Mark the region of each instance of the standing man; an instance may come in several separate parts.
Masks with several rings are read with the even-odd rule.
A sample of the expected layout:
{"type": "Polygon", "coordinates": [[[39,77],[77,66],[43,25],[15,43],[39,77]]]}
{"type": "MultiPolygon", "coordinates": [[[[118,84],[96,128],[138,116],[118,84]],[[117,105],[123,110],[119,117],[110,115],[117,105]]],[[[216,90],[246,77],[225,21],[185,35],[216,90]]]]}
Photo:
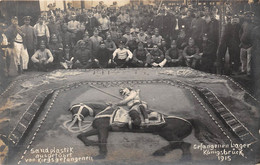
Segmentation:
{"type": "Polygon", "coordinates": [[[68,31],[71,32],[72,36],[72,39],[74,46],[77,41],[77,38],[76,37],[79,30],[80,24],[80,22],[76,20],[76,15],[72,15],[71,17],[71,21],[68,22],[68,31]]]}
{"type": "Polygon", "coordinates": [[[34,29],[30,24],[31,20],[31,16],[26,16],[22,19],[24,20],[24,24],[25,25],[21,26],[22,31],[25,33],[24,41],[23,41],[26,48],[27,48],[28,56],[29,54],[29,59],[28,68],[31,69],[33,68],[33,64],[31,60],[31,58],[35,51],[36,47],[37,39],[36,34],[34,29]]]}
{"type": "Polygon", "coordinates": [[[8,28],[6,31],[6,35],[14,50],[15,50],[14,54],[14,58],[15,64],[17,67],[18,73],[22,73],[23,71],[28,69],[28,64],[29,58],[27,50],[24,44],[24,38],[26,35],[18,24],[18,18],[15,16],[14,16],[11,21],[12,23],[8,28]]]}
{"type": "Polygon", "coordinates": [[[240,35],[240,42],[241,40],[240,49],[240,59],[242,64],[241,71],[241,72],[247,74],[249,77],[251,74],[251,64],[252,46],[252,40],[251,36],[253,29],[253,25],[251,19],[251,13],[246,13],[245,15],[245,19],[243,25],[242,23],[242,28],[241,28],[239,33],[240,35]]]}
{"type": "Polygon", "coordinates": [[[47,25],[45,24],[44,23],[44,18],[41,16],[40,15],[38,22],[34,27],[37,38],[37,48],[39,48],[40,41],[44,40],[43,41],[45,42],[46,46],[49,44],[50,36],[49,29],[47,25]]]}

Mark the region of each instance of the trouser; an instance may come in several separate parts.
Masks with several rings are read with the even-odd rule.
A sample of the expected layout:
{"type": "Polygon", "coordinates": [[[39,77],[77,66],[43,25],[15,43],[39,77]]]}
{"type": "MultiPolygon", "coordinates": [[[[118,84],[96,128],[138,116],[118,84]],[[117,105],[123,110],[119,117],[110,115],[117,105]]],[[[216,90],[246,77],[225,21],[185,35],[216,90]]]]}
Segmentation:
{"type": "Polygon", "coordinates": [[[187,59],[185,60],[185,64],[189,67],[194,68],[192,69],[197,69],[198,67],[198,60],[194,58],[192,59],[187,59]]]}
{"type": "Polygon", "coordinates": [[[243,48],[240,49],[240,58],[242,66],[241,69],[242,72],[246,72],[249,76],[251,73],[251,61],[252,51],[252,47],[251,47],[247,49],[243,48]]]}
{"type": "Polygon", "coordinates": [[[15,62],[17,65],[18,67],[20,64],[21,69],[24,70],[28,69],[29,56],[27,50],[26,48],[25,50],[23,43],[20,43],[14,42],[15,56],[15,62]]]}
{"type": "Polygon", "coordinates": [[[37,36],[37,49],[41,48],[40,47],[41,40],[42,41],[44,41],[47,48],[48,48],[48,41],[47,36],[37,36]]]}
{"type": "Polygon", "coordinates": [[[142,103],[138,104],[137,104],[132,107],[129,112],[129,116],[131,117],[132,122],[134,126],[139,127],[141,124],[141,118],[139,114],[141,113],[144,118],[144,119],[148,119],[148,114],[146,110],[147,109],[147,105],[142,103]]]}
{"type": "Polygon", "coordinates": [[[51,68],[52,64],[50,63],[46,64],[40,63],[34,63],[34,68],[38,70],[38,71],[42,71],[46,72],[47,71],[51,68]]]}
{"type": "Polygon", "coordinates": [[[27,51],[29,56],[28,69],[32,69],[33,67],[33,62],[31,61],[31,57],[32,57],[35,51],[33,50],[35,49],[28,49],[27,47],[27,51]]]}

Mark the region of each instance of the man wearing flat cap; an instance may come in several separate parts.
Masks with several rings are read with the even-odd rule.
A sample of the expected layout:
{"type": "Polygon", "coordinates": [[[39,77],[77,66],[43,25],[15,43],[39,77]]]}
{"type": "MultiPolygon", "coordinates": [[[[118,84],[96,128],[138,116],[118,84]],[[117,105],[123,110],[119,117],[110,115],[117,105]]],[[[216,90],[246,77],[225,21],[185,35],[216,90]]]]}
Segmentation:
{"type": "Polygon", "coordinates": [[[27,49],[28,55],[29,55],[29,59],[28,68],[31,69],[33,68],[33,64],[31,60],[30,60],[35,51],[36,47],[37,39],[36,34],[34,29],[30,24],[31,20],[31,16],[27,16],[23,17],[24,24],[25,25],[21,26],[22,31],[25,33],[24,41],[23,39],[24,44],[27,49]]]}
{"type": "Polygon", "coordinates": [[[42,39],[45,42],[46,46],[49,44],[50,34],[48,26],[45,24],[44,23],[44,19],[41,15],[38,20],[38,22],[34,27],[37,38],[38,43],[37,46],[39,49],[39,43],[42,39]]]}
{"type": "Polygon", "coordinates": [[[13,50],[14,50],[13,55],[14,60],[18,73],[22,73],[23,70],[27,70],[28,68],[28,64],[29,58],[27,50],[26,45],[24,45],[24,38],[26,35],[18,24],[18,18],[15,16],[14,16],[11,21],[12,23],[8,28],[5,33],[11,45],[10,45],[13,50]]]}

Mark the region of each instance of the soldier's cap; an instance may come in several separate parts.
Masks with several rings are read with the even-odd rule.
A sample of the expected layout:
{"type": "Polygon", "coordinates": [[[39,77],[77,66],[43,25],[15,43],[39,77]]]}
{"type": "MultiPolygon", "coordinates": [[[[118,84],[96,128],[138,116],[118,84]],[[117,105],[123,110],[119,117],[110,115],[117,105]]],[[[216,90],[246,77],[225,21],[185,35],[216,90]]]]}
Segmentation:
{"type": "Polygon", "coordinates": [[[52,6],[51,2],[50,5],[49,3],[47,7],[50,8],[52,6]]]}
{"type": "Polygon", "coordinates": [[[232,17],[234,18],[238,18],[240,17],[236,14],[232,17]]]}
{"type": "Polygon", "coordinates": [[[23,20],[31,20],[33,18],[30,16],[25,16],[24,15],[23,20]]]}
{"type": "Polygon", "coordinates": [[[72,2],[68,2],[67,5],[71,4],[70,5],[73,3],[72,2]]]}
{"type": "Polygon", "coordinates": [[[3,23],[0,23],[0,28],[4,29],[7,28],[7,24],[3,23]]]}
{"type": "Polygon", "coordinates": [[[70,49],[70,47],[67,43],[64,47],[64,49],[70,49]]]}
{"type": "Polygon", "coordinates": [[[81,46],[81,45],[85,45],[85,42],[82,40],[80,40],[76,43],[81,46]]]}
{"type": "Polygon", "coordinates": [[[171,44],[176,44],[176,40],[172,40],[171,44]]]}
{"type": "Polygon", "coordinates": [[[120,45],[124,45],[124,43],[121,39],[119,42],[120,45]]]}
{"type": "Polygon", "coordinates": [[[203,37],[208,37],[208,34],[207,33],[203,33],[202,36],[203,37]]]}
{"type": "Polygon", "coordinates": [[[144,45],[143,42],[139,42],[138,45],[139,46],[143,46],[144,45]]]}
{"type": "Polygon", "coordinates": [[[51,37],[51,39],[56,38],[57,38],[57,35],[56,34],[52,34],[51,37]]]}
{"type": "Polygon", "coordinates": [[[45,46],[46,45],[44,40],[41,40],[40,43],[40,45],[44,45],[45,46]]]}
{"type": "Polygon", "coordinates": [[[191,36],[189,39],[190,40],[194,40],[191,36]]]}
{"type": "Polygon", "coordinates": [[[18,20],[18,17],[17,16],[13,16],[12,19],[13,20],[18,20]]]}

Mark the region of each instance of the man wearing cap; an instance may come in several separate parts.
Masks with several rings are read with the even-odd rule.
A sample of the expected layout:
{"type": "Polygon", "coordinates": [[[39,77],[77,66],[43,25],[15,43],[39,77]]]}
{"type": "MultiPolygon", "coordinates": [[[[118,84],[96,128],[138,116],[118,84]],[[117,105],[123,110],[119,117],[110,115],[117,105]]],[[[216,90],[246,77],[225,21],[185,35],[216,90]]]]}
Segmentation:
{"type": "Polygon", "coordinates": [[[195,44],[195,42],[193,38],[189,38],[188,44],[189,45],[185,47],[183,51],[183,55],[186,65],[186,66],[190,67],[194,69],[197,69],[198,67],[200,57],[199,54],[199,49],[195,44]]]}
{"type": "Polygon", "coordinates": [[[164,66],[166,63],[167,62],[164,55],[162,51],[160,50],[158,45],[154,44],[153,47],[153,48],[147,56],[147,59],[149,66],[156,67],[164,67],[164,66]]]}
{"type": "Polygon", "coordinates": [[[24,44],[27,49],[28,55],[29,55],[29,59],[28,68],[31,69],[33,68],[33,64],[31,60],[31,58],[35,51],[37,44],[36,46],[37,40],[36,34],[34,29],[30,24],[31,20],[31,16],[26,16],[22,19],[24,20],[24,24],[25,25],[21,26],[22,31],[26,34],[25,35],[23,38],[24,39],[23,42],[24,44]]]}
{"type": "Polygon", "coordinates": [[[60,62],[61,67],[65,69],[72,69],[73,65],[73,60],[74,58],[71,52],[70,47],[69,45],[65,45],[64,48],[64,53],[62,53],[59,60],[60,62]]]}
{"type": "Polygon", "coordinates": [[[202,39],[203,37],[202,48],[201,53],[199,54],[201,57],[201,63],[200,70],[201,70],[205,72],[211,73],[215,73],[214,64],[214,63],[216,59],[216,48],[217,50],[215,43],[209,40],[207,33],[204,33],[202,39]]]}
{"type": "Polygon", "coordinates": [[[104,42],[106,47],[109,51],[112,56],[112,53],[117,49],[116,45],[114,41],[112,41],[112,38],[110,34],[108,34],[106,40],[104,42]]]}
{"type": "Polygon", "coordinates": [[[93,16],[93,12],[91,11],[89,11],[87,15],[86,22],[86,29],[89,33],[90,36],[94,35],[93,34],[94,29],[98,27],[100,25],[97,19],[93,16]]]}
{"type": "Polygon", "coordinates": [[[134,67],[144,67],[148,66],[147,55],[150,53],[145,49],[144,48],[144,44],[141,42],[138,43],[138,48],[134,50],[133,54],[133,58],[132,63],[134,67]]]}
{"type": "Polygon", "coordinates": [[[26,35],[18,24],[18,18],[15,16],[11,19],[12,25],[9,26],[5,33],[7,37],[9,42],[13,45],[14,51],[15,49],[14,56],[15,64],[17,68],[18,73],[22,73],[23,71],[28,69],[28,66],[29,58],[27,50],[24,44],[24,38],[26,35]]]}
{"type": "Polygon", "coordinates": [[[123,47],[125,46],[122,40],[121,42],[120,40],[119,44],[119,48],[114,51],[113,55],[112,60],[109,61],[109,64],[113,66],[114,65],[116,66],[114,67],[121,68],[128,67],[129,65],[129,61],[132,59],[133,55],[131,51],[123,47]]]}
{"type": "Polygon", "coordinates": [[[201,12],[199,11],[197,11],[193,14],[195,14],[195,18],[192,20],[191,25],[191,36],[195,41],[196,44],[200,43],[202,34],[203,34],[203,26],[205,23],[205,22],[201,17],[201,12]]]}
{"type": "Polygon", "coordinates": [[[160,46],[163,38],[162,37],[159,33],[159,29],[156,28],[154,31],[155,31],[154,34],[153,36],[152,34],[152,40],[153,44],[155,44],[159,46],[160,46]]]}
{"type": "Polygon", "coordinates": [[[75,57],[73,61],[74,63],[73,68],[86,69],[88,69],[92,67],[93,63],[92,64],[93,60],[93,57],[91,51],[86,48],[86,44],[85,42],[81,40],[78,44],[79,44],[79,48],[80,49],[76,50],[75,57]]]}
{"type": "Polygon", "coordinates": [[[47,71],[49,70],[51,65],[52,65],[53,59],[53,58],[52,54],[50,50],[46,48],[46,45],[44,41],[42,39],[40,42],[40,49],[36,51],[32,57],[31,58],[31,59],[34,64],[35,69],[37,69],[39,71],[47,71]]]}
{"type": "Polygon", "coordinates": [[[165,54],[165,57],[167,61],[166,66],[170,67],[174,67],[181,66],[183,62],[183,57],[180,51],[181,50],[178,50],[176,42],[176,40],[173,40],[171,44],[171,48],[168,49],[165,54]]]}
{"type": "Polygon", "coordinates": [[[239,34],[241,43],[240,44],[240,59],[242,64],[241,69],[241,73],[244,73],[248,75],[249,77],[251,74],[251,64],[252,46],[252,38],[253,25],[251,19],[251,13],[247,12],[245,14],[245,19],[240,30],[239,34]]]}
{"type": "Polygon", "coordinates": [[[46,45],[48,45],[50,37],[50,34],[48,26],[45,23],[44,25],[44,20],[42,19],[44,19],[41,15],[38,20],[38,21],[37,25],[36,23],[34,27],[37,38],[37,41],[38,45],[37,45],[39,48],[39,44],[42,39],[44,41],[46,45]]]}
{"type": "Polygon", "coordinates": [[[112,55],[110,51],[106,46],[105,42],[103,41],[101,41],[100,44],[100,46],[95,56],[93,57],[94,59],[95,66],[93,67],[103,68],[107,68],[108,66],[108,62],[112,57],[112,55]]]}
{"type": "Polygon", "coordinates": [[[53,16],[52,16],[48,19],[50,20],[47,26],[48,26],[50,34],[51,37],[54,33],[58,38],[60,42],[61,41],[60,36],[59,32],[60,34],[60,29],[58,24],[57,24],[55,19],[57,19],[53,16]]]}
{"type": "Polygon", "coordinates": [[[49,43],[49,48],[52,54],[54,59],[53,62],[53,66],[54,68],[58,67],[60,62],[59,60],[62,55],[63,51],[63,47],[62,42],[61,44],[58,40],[58,38],[56,34],[54,34],[51,36],[50,45],[49,43]]]}

